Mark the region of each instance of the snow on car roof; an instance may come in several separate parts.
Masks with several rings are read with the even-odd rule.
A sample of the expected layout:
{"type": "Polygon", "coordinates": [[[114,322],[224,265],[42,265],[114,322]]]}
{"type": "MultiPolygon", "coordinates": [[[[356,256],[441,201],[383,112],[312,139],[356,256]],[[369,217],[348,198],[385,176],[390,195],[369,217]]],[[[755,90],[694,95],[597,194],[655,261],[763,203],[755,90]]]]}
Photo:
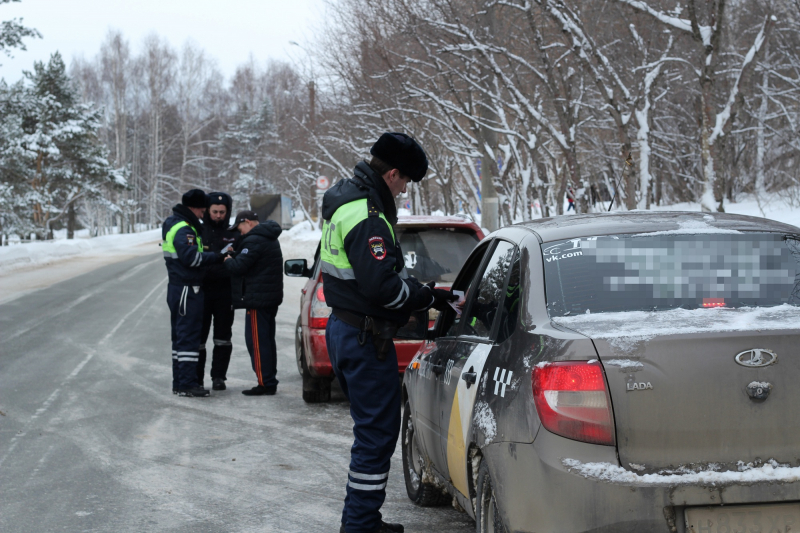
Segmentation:
{"type": "Polygon", "coordinates": [[[745,231],[783,232],[791,234],[800,234],[800,228],[768,219],[734,214],[669,211],[630,211],[628,212],[598,213],[569,216],[551,217],[518,224],[536,233],[543,242],[547,242],[602,235],[627,234],[674,234],[731,233],[745,231]]]}
{"type": "Polygon", "coordinates": [[[470,226],[475,223],[468,217],[456,216],[423,216],[398,216],[398,225],[433,225],[470,226]]]}

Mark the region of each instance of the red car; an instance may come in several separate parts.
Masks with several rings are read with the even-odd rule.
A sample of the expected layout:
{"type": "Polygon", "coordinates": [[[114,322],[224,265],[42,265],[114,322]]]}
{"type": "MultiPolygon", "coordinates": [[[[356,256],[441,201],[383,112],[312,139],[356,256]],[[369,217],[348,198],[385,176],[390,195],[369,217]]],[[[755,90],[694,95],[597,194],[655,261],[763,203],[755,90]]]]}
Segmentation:
{"type": "MultiPolygon", "coordinates": [[[[435,281],[437,286],[450,287],[465,260],[484,235],[480,227],[469,219],[456,216],[406,216],[399,218],[395,231],[404,255],[406,269],[410,275],[424,283],[435,281]]],[[[309,403],[330,401],[331,383],[335,377],[328,354],[325,338],[325,329],[332,309],[326,305],[323,289],[318,246],[313,266],[309,268],[305,259],[285,261],[285,273],[289,276],[311,278],[302,290],[301,311],[297,321],[295,340],[298,370],[303,378],[303,399],[309,403]]],[[[430,310],[427,323],[420,329],[419,317],[413,316],[407,325],[399,331],[395,343],[398,360],[398,371],[401,376],[424,340],[425,330],[432,325],[438,311],[430,310]]]]}

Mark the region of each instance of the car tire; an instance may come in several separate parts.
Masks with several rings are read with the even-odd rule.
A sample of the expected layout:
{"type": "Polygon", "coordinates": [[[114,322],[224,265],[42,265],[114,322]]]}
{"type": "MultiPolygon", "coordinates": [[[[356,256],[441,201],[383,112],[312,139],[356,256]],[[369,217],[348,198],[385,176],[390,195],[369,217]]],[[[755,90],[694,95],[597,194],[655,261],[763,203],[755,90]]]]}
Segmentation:
{"type": "Polygon", "coordinates": [[[506,533],[506,529],[503,524],[497,504],[490,474],[485,460],[482,460],[479,468],[476,491],[477,493],[475,514],[476,516],[476,533],[506,533]]]}
{"type": "Polygon", "coordinates": [[[302,381],[302,394],[303,400],[307,403],[322,403],[329,402],[331,398],[331,386],[332,380],[327,378],[320,378],[312,376],[308,368],[304,352],[300,358],[302,381]]]}
{"type": "Polygon", "coordinates": [[[406,401],[403,412],[401,437],[402,441],[402,459],[404,478],[408,496],[414,504],[424,507],[430,507],[444,505],[452,502],[452,497],[448,494],[444,493],[442,489],[432,484],[423,482],[422,475],[425,465],[416,440],[411,411],[410,403],[406,401]]]}

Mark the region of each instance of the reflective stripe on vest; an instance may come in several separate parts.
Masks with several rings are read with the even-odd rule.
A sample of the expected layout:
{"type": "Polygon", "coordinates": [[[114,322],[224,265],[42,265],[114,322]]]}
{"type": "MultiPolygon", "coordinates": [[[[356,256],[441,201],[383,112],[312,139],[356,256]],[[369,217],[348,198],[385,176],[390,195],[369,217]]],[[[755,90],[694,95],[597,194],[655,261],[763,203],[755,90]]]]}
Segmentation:
{"type": "MultiPolygon", "coordinates": [[[[367,199],[358,199],[343,205],[337,209],[330,220],[325,220],[323,225],[320,257],[322,262],[321,268],[323,272],[340,279],[347,280],[355,279],[354,271],[344,249],[344,241],[351,230],[368,217],[367,199]]],[[[381,212],[379,216],[387,225],[393,238],[393,245],[397,242],[391,225],[381,212]]]]}
{"type": "Polygon", "coordinates": [[[191,228],[195,235],[198,247],[198,252],[202,254],[203,250],[202,241],[195,228],[191,226],[185,221],[181,221],[170,228],[162,245],[164,257],[169,258],[178,259],[178,255],[174,245],[174,240],[175,236],[180,229],[186,226],[191,228]]]}

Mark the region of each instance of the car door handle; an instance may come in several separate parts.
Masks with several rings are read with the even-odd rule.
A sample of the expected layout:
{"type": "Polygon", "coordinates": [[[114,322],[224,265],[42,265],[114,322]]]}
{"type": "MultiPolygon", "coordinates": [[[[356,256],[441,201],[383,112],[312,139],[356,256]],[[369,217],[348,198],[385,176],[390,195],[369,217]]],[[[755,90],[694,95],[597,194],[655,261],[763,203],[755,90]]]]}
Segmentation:
{"type": "Polygon", "coordinates": [[[431,371],[438,376],[442,374],[444,370],[444,366],[440,364],[432,364],[431,367],[431,371]]]}
{"type": "Polygon", "coordinates": [[[477,377],[477,373],[473,372],[463,372],[461,376],[461,380],[462,379],[466,382],[466,386],[468,389],[471,385],[476,383],[477,377]]]}

